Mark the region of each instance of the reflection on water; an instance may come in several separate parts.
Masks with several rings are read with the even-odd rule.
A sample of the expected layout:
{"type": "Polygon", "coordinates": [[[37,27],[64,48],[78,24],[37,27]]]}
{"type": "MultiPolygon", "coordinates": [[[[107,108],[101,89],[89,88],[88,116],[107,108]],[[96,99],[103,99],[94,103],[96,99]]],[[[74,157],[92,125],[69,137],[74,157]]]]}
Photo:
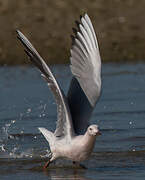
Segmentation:
{"type": "MultiPolygon", "coordinates": [[[[35,68],[29,67],[1,67],[0,70],[0,140],[0,177],[2,178],[7,177],[7,179],[19,179],[23,177],[26,179],[48,179],[99,179],[109,179],[113,180],[122,179],[134,180],[145,177],[145,65],[143,64],[126,65],[112,64],[105,64],[102,69],[103,89],[101,97],[92,116],[91,123],[97,123],[101,129],[102,135],[96,139],[96,145],[93,153],[89,161],[83,162],[83,164],[89,168],[86,170],[74,167],[70,161],[62,160],[58,161],[50,166],[49,170],[43,171],[43,166],[47,159],[49,149],[48,144],[40,133],[37,128],[41,126],[54,131],[56,116],[56,106],[52,96],[45,82],[41,79],[40,74],[35,68]]],[[[59,65],[51,67],[65,92],[67,92],[71,76],[68,66],[59,65]]]]}
{"type": "Polygon", "coordinates": [[[90,178],[84,177],[86,173],[85,172],[84,170],[70,169],[58,169],[52,170],[52,169],[48,171],[44,171],[45,175],[46,175],[52,180],[60,179],[63,180],[61,179],[69,180],[73,179],[78,180],[91,180],[90,178]]]}

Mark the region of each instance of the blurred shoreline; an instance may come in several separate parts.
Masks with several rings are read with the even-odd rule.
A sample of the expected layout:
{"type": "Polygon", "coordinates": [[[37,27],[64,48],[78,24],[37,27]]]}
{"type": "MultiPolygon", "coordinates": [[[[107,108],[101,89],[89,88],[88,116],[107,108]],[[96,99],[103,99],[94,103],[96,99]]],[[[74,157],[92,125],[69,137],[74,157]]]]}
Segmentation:
{"type": "Polygon", "coordinates": [[[12,65],[25,64],[29,63],[21,45],[17,40],[15,30],[18,29],[23,32],[32,43],[45,60],[50,64],[58,64],[69,63],[69,57],[70,55],[69,50],[71,47],[71,40],[70,36],[72,33],[72,29],[75,25],[74,21],[78,19],[80,14],[87,12],[91,19],[95,29],[98,39],[100,48],[100,52],[103,62],[145,62],[145,25],[144,21],[145,13],[144,9],[145,5],[145,1],[143,0],[138,1],[134,0],[128,0],[124,1],[120,0],[112,0],[108,1],[104,0],[94,0],[90,1],[86,0],[75,1],[69,0],[58,1],[58,0],[51,1],[41,0],[43,1],[33,0],[30,1],[26,0],[19,1],[15,0],[12,1],[8,0],[0,0],[0,21],[1,25],[0,32],[0,65],[12,65]]]}

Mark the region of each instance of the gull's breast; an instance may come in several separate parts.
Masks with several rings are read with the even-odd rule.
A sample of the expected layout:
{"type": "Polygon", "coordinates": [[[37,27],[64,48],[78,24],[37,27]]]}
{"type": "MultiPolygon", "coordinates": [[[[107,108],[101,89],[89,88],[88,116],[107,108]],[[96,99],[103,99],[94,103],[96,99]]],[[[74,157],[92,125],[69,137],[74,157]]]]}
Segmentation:
{"type": "Polygon", "coordinates": [[[59,153],[61,153],[61,156],[65,157],[73,161],[83,161],[87,159],[88,159],[88,158],[90,155],[92,151],[93,147],[91,149],[90,146],[91,145],[84,143],[81,138],[80,136],[79,138],[77,138],[73,140],[71,141],[73,142],[66,144],[67,145],[63,146],[63,148],[60,147],[59,149],[59,153]]]}

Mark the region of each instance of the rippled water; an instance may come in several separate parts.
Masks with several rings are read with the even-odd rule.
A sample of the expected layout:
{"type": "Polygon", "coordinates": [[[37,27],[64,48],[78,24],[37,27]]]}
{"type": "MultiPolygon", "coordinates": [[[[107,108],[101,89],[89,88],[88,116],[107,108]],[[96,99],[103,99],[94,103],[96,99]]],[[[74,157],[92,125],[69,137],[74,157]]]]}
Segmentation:
{"type": "MultiPolygon", "coordinates": [[[[39,71],[31,67],[0,67],[0,179],[52,179],[61,179],[102,180],[106,179],[113,180],[120,180],[124,179],[133,180],[145,179],[145,64],[122,65],[118,64],[105,64],[102,68],[102,78],[103,80],[102,95],[96,107],[91,120],[91,123],[96,123],[99,125],[102,132],[102,136],[98,137],[96,141],[96,145],[93,153],[89,161],[83,163],[89,168],[86,170],[74,167],[70,161],[60,160],[50,166],[50,167],[47,171],[43,171],[42,167],[47,159],[48,152],[49,148],[47,143],[43,136],[39,133],[37,127],[45,127],[52,130],[55,128],[56,112],[56,106],[52,96],[45,82],[41,79],[39,71]]],[[[65,92],[67,91],[71,77],[71,74],[68,66],[59,65],[51,67],[61,85],[65,92]]]]}

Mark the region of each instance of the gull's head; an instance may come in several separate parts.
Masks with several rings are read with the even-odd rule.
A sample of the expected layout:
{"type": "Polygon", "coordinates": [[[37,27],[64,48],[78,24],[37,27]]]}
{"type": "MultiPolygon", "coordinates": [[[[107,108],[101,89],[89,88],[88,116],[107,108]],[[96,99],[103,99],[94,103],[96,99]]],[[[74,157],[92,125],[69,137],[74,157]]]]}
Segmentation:
{"type": "Polygon", "coordinates": [[[101,135],[100,131],[97,125],[90,125],[87,130],[88,134],[91,136],[96,136],[101,135]]]}

